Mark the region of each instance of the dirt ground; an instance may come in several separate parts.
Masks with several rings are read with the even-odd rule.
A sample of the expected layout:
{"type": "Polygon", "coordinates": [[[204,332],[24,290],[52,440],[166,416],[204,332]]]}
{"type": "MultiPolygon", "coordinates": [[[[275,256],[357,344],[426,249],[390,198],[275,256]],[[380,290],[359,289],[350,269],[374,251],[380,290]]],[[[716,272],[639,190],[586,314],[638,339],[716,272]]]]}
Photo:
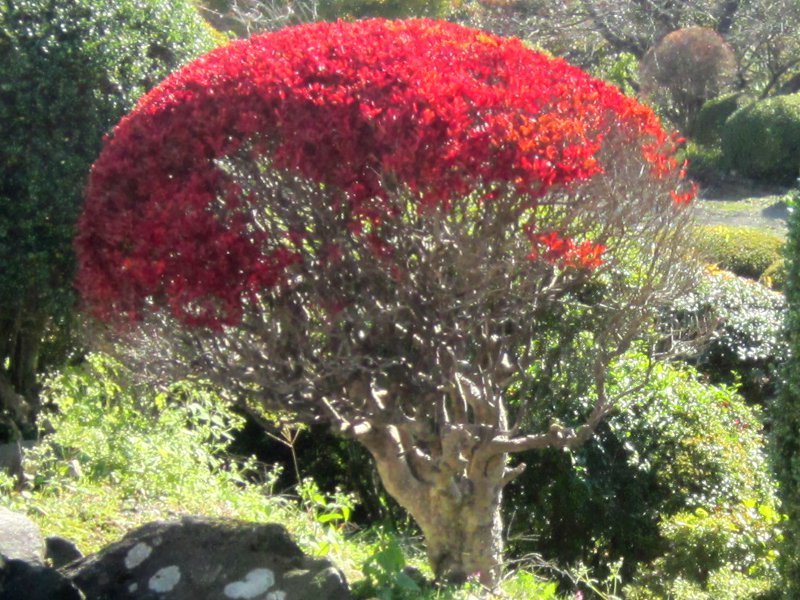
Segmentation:
{"type": "Polygon", "coordinates": [[[771,231],[782,236],[786,236],[786,222],[789,215],[785,200],[789,188],[783,187],[735,183],[727,183],[699,189],[697,222],[709,224],[723,224],[754,227],[771,231]]]}

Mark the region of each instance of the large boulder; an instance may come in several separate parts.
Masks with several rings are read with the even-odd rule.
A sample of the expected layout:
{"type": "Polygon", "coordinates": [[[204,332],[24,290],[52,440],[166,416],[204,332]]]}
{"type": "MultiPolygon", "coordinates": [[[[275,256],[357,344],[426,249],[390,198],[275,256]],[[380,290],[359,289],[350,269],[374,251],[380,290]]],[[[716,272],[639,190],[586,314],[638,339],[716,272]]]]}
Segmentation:
{"type": "Polygon", "coordinates": [[[63,572],[83,591],[87,599],[174,600],[232,600],[243,599],[266,600],[343,600],[351,597],[343,574],[328,561],[306,557],[281,525],[186,517],[179,521],[151,523],[129,533],[119,542],[109,546],[95,555],[84,558],[64,567],[63,572]]]}
{"type": "Polygon", "coordinates": [[[0,506],[0,553],[9,559],[15,559],[27,562],[33,565],[44,565],[45,549],[45,541],[37,525],[25,516],[0,506]]]}

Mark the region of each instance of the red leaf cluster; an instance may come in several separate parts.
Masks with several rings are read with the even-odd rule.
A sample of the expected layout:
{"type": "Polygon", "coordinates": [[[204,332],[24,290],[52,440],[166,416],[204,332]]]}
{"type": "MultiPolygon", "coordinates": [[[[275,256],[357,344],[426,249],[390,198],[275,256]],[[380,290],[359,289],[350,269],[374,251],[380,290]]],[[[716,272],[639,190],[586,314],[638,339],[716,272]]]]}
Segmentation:
{"type": "Polygon", "coordinates": [[[557,232],[547,232],[545,233],[537,233],[530,235],[533,248],[528,258],[535,259],[540,258],[563,267],[569,267],[583,269],[594,269],[602,265],[602,256],[606,249],[602,244],[594,243],[588,240],[577,244],[571,239],[564,237],[557,232]]]}
{"type": "MultiPolygon", "coordinates": [[[[675,169],[674,145],[650,110],[576,68],[525,48],[521,42],[443,22],[371,20],[304,25],[231,43],[187,65],[144,97],[134,111],[118,124],[93,167],[76,243],[80,264],[78,284],[84,298],[98,315],[135,314],[147,303],[168,305],[179,319],[190,324],[217,325],[237,322],[246,299],[279,283],[290,265],[302,259],[293,249],[303,237],[275,244],[247,221],[259,201],[234,185],[217,160],[244,150],[266,158],[271,165],[324,185],[332,205],[347,215],[348,228],[376,253],[390,253],[375,227],[395,215],[391,195],[399,188],[415,198],[420,209],[448,206],[476,190],[484,190],[486,201],[503,201],[503,196],[485,191],[501,189],[529,198],[532,205],[553,187],[588,179],[604,170],[598,155],[610,133],[640,153],[657,178],[675,169]]],[[[588,241],[577,245],[552,233],[530,234],[534,256],[576,267],[592,268],[600,264],[603,248],[588,241]]]]}

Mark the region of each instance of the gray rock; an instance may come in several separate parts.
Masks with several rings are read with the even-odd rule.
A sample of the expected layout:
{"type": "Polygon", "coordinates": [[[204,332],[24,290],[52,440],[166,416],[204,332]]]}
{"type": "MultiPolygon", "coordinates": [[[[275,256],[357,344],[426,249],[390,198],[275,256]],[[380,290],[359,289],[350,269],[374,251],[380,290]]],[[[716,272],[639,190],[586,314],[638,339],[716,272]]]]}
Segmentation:
{"type": "Polygon", "coordinates": [[[25,516],[0,507],[0,553],[10,559],[16,559],[40,566],[44,566],[45,543],[38,526],[25,516]]]}
{"type": "Polygon", "coordinates": [[[344,575],[328,561],[306,557],[281,525],[186,517],[179,521],[151,523],[131,532],[120,541],[91,556],[76,561],[61,570],[83,591],[88,600],[217,600],[345,600],[351,597],[344,575]]]}
{"type": "Polygon", "coordinates": [[[335,567],[331,566],[322,570],[314,569],[299,569],[288,571],[284,574],[282,589],[286,592],[286,599],[295,598],[342,598],[346,596],[337,595],[341,589],[346,586],[342,573],[335,567]]]}
{"type": "Polygon", "coordinates": [[[21,560],[7,559],[0,554],[0,600],[84,600],[84,596],[68,579],[52,568],[30,564],[21,560]]]}

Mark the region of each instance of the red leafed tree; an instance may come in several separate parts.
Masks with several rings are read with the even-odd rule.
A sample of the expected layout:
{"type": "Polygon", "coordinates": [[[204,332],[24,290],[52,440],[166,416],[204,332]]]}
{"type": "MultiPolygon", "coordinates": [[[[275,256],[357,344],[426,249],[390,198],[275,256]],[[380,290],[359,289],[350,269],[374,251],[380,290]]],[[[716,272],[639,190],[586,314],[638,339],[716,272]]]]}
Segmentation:
{"type": "Polygon", "coordinates": [[[98,317],[123,322],[149,364],[198,373],[231,390],[246,406],[292,413],[299,420],[325,422],[369,449],[387,491],[412,515],[425,536],[430,563],[437,577],[458,580],[473,574],[489,585],[498,581],[502,556],[501,490],[523,467],[508,468],[508,454],[539,448],[573,448],[587,439],[616,401],[605,392],[608,367],[652,320],[654,311],[683,279],[682,248],[691,193],[684,190],[672,155],[675,145],[649,109],[565,63],[531,51],[518,42],[438,21],[370,21],[305,25],[229,44],[188,65],[156,88],[117,126],[93,168],[77,241],[80,260],[79,289],[98,317]],[[530,431],[533,398],[509,402],[509,384],[556,360],[560,319],[578,315],[586,322],[586,338],[593,344],[591,408],[572,422],[530,431]]]}

